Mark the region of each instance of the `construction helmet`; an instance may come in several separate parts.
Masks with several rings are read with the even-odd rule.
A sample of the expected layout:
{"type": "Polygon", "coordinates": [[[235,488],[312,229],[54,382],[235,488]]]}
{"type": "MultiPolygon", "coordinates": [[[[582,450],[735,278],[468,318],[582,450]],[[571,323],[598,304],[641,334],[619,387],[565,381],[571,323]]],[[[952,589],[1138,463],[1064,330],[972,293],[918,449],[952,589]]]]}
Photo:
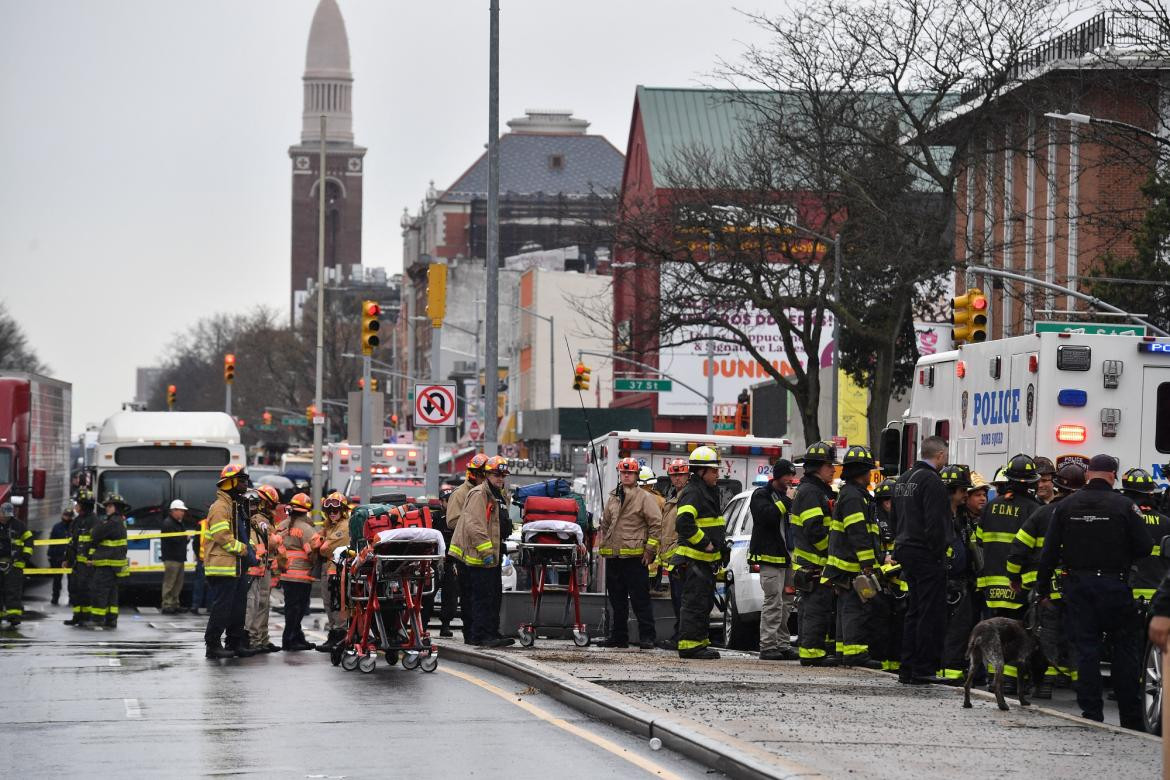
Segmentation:
{"type": "Polygon", "coordinates": [[[681,458],[676,458],[667,465],[667,474],[671,476],[675,475],[688,474],[689,472],[689,465],[685,459],[681,458]]]}
{"type": "Polygon", "coordinates": [[[979,490],[990,490],[990,485],[979,471],[971,471],[970,475],[971,481],[971,485],[968,489],[969,493],[979,490]]]}
{"type": "Polygon", "coordinates": [[[717,468],[721,465],[720,456],[716,449],[710,446],[699,446],[690,453],[689,460],[689,465],[690,469],[704,467],[717,468]]]}
{"type": "Polygon", "coordinates": [[[466,469],[467,472],[482,472],[488,461],[488,457],[483,453],[478,453],[472,457],[468,463],[466,469]]]}
{"type": "Polygon", "coordinates": [[[627,457],[619,460],[617,467],[618,473],[631,473],[638,474],[641,469],[641,465],[634,457],[627,457]]]}
{"type": "Polygon", "coordinates": [[[256,492],[269,509],[274,508],[279,502],[279,495],[276,489],[272,485],[264,484],[257,487],[256,492]]]}
{"type": "Polygon", "coordinates": [[[1030,456],[1023,454],[1017,454],[1010,459],[1003,472],[1007,481],[1025,484],[1035,484],[1039,479],[1039,474],[1036,463],[1030,456]]]}
{"type": "Polygon", "coordinates": [[[1143,469],[1139,468],[1131,468],[1122,476],[1122,492],[1129,494],[1147,494],[1154,493],[1157,489],[1157,485],[1151,475],[1143,469]]]}
{"type": "Polygon", "coordinates": [[[1086,473],[1085,469],[1081,464],[1073,462],[1066,462],[1060,468],[1054,478],[1054,487],[1065,492],[1073,492],[1085,486],[1086,482],[1086,473]]]}
{"type": "Polygon", "coordinates": [[[886,478],[875,487],[874,494],[875,499],[880,500],[888,499],[892,500],[896,480],[892,478],[886,478]]]}
{"type": "Polygon", "coordinates": [[[506,477],[510,471],[508,461],[506,458],[497,455],[489,458],[486,463],[483,470],[485,474],[499,474],[506,477]]]}
{"type": "Polygon", "coordinates": [[[218,485],[222,485],[244,475],[245,471],[244,466],[240,464],[229,464],[221,470],[217,483],[218,485]]]}
{"type": "Polygon", "coordinates": [[[348,503],[345,496],[338,491],[334,491],[322,499],[322,509],[326,511],[334,509],[348,510],[348,503]]]}
{"type": "Polygon", "coordinates": [[[1052,460],[1044,456],[1037,456],[1034,460],[1037,472],[1039,476],[1055,476],[1056,472],[1056,468],[1052,460]]]}
{"type": "Polygon", "coordinates": [[[309,513],[312,509],[311,497],[304,493],[298,493],[292,497],[289,503],[289,510],[295,513],[309,513]]]}
{"type": "Polygon", "coordinates": [[[806,450],[803,457],[803,463],[806,467],[811,466],[815,468],[825,464],[836,464],[836,450],[834,444],[824,441],[819,441],[810,445],[806,450]]]}
{"type": "Polygon", "coordinates": [[[940,470],[939,475],[945,486],[949,489],[954,489],[958,488],[969,489],[973,486],[970,469],[968,466],[960,464],[950,464],[945,466],[940,470]]]}
{"type": "Polygon", "coordinates": [[[648,467],[642,467],[638,474],[638,483],[644,485],[653,485],[657,482],[657,477],[654,471],[648,467]]]}

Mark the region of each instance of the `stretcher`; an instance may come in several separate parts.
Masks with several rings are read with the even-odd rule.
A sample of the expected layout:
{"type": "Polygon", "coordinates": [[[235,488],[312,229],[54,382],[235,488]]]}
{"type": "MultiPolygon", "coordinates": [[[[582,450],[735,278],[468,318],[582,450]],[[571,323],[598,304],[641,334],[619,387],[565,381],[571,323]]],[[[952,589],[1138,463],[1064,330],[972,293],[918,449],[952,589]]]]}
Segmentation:
{"type": "Polygon", "coordinates": [[[423,598],[434,593],[446,551],[441,531],[430,527],[430,516],[427,508],[403,510],[396,508],[382,514],[372,514],[365,524],[365,534],[359,549],[340,549],[334,555],[341,568],[343,608],[349,615],[346,637],[331,652],[331,661],[348,672],[358,669],[367,674],[375,670],[377,653],[382,652],[391,665],[400,661],[405,669],[421,668],[426,673],[437,669],[438,654],[422,621],[423,598]]]}
{"type": "Polygon", "coordinates": [[[590,637],[580,615],[580,595],[586,560],[583,531],[576,521],[578,509],[575,499],[531,496],[525,501],[521,537],[518,547],[518,564],[529,569],[533,610],[531,622],[520,625],[518,631],[520,643],[525,647],[533,646],[538,630],[554,628],[571,630],[574,643],[581,648],[590,644],[590,637]],[[541,605],[546,589],[565,592],[565,607],[560,624],[539,623],[541,605]],[[550,585],[548,581],[551,572],[556,572],[559,584],[564,573],[564,585],[550,585]],[[568,619],[572,609],[572,624],[568,619]]]}

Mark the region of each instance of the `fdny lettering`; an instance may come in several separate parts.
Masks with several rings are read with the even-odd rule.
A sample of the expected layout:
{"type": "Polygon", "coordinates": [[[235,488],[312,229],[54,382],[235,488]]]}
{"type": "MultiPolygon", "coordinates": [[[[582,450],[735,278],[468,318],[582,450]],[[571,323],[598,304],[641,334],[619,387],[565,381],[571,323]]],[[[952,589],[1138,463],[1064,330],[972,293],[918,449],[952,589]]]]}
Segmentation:
{"type": "Polygon", "coordinates": [[[1006,423],[1019,421],[1019,411],[1020,389],[1008,389],[974,394],[971,421],[972,425],[998,425],[1006,423]]]}
{"type": "Polygon", "coordinates": [[[1019,507],[1005,503],[993,503],[990,508],[990,513],[994,515],[1003,515],[1015,517],[1019,517],[1019,507]]]}

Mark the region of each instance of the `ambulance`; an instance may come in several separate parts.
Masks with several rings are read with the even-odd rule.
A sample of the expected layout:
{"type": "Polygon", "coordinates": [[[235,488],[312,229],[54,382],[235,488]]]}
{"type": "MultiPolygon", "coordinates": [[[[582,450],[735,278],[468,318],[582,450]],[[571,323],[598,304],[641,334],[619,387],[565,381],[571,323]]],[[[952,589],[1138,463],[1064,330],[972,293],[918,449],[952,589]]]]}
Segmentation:
{"type": "Polygon", "coordinates": [[[1085,461],[1094,454],[1107,453],[1118,458],[1121,472],[1134,467],[1145,468],[1164,487],[1167,483],[1170,454],[1170,338],[1089,334],[1093,326],[1074,326],[1078,332],[1046,332],[967,345],[920,359],[916,366],[909,410],[883,431],[879,455],[882,464],[896,464],[888,473],[904,471],[916,461],[922,440],[936,434],[950,442],[949,462],[966,464],[989,480],[1016,453],[1050,457],[1058,467],[1067,461],[1085,461]]]}
{"type": "Polygon", "coordinates": [[[604,498],[618,485],[617,464],[621,458],[634,457],[643,466],[648,466],[657,474],[660,491],[664,492],[669,483],[666,472],[668,464],[676,458],[687,459],[691,451],[700,446],[712,446],[718,450],[722,463],[719,484],[722,505],[752,484],[758,474],[770,473],[772,464],[779,458],[793,459],[792,442],[784,438],[666,433],[651,433],[632,430],[628,431],[612,431],[594,440],[588,452],[585,497],[587,510],[592,513],[594,525],[600,522],[604,498]]]}
{"type": "MultiPolygon", "coordinates": [[[[379,443],[371,446],[372,463],[371,467],[374,478],[396,478],[411,479],[423,477],[425,472],[424,456],[425,450],[414,444],[386,444],[379,443]]],[[[344,490],[353,477],[359,477],[363,473],[360,444],[340,443],[327,444],[328,484],[330,490],[344,490]]]]}

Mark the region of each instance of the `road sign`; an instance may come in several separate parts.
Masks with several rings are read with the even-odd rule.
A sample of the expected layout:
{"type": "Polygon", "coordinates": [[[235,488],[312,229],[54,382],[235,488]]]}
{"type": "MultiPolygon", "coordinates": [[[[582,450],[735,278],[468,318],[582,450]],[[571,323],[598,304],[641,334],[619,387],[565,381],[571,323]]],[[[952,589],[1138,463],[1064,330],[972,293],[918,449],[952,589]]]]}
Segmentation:
{"type": "Polygon", "coordinates": [[[452,427],[456,424],[456,385],[452,383],[418,383],[415,387],[414,418],[416,427],[425,426],[452,427]]]}
{"type": "Polygon", "coordinates": [[[305,426],[309,424],[307,418],[304,416],[292,415],[294,416],[285,416],[281,418],[281,425],[286,426],[305,426]]]}
{"type": "Polygon", "coordinates": [[[482,436],[482,430],[478,420],[474,419],[470,421],[468,428],[468,436],[471,441],[479,441],[482,436]]]}
{"type": "Polygon", "coordinates": [[[614,392],[670,392],[673,388],[673,380],[665,379],[618,378],[614,380],[614,392]]]}
{"type": "Polygon", "coordinates": [[[1147,329],[1143,325],[1108,323],[1055,322],[1049,321],[1035,322],[1035,333],[1050,332],[1085,335],[1108,335],[1141,336],[1147,335],[1147,329]]]}

